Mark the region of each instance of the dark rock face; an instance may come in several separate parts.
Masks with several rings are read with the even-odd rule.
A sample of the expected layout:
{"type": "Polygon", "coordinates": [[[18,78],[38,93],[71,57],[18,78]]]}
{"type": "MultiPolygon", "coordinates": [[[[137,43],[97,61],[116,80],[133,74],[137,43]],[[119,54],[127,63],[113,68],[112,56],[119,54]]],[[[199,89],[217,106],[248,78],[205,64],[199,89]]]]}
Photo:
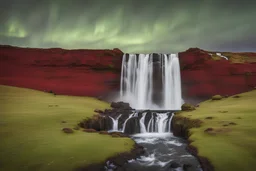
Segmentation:
{"type": "Polygon", "coordinates": [[[112,102],[111,105],[112,108],[120,109],[127,110],[131,110],[132,109],[129,104],[130,103],[120,102],[112,102]]]}
{"type": "Polygon", "coordinates": [[[134,112],[130,109],[132,109],[129,104],[130,103],[118,102],[113,102],[112,101],[111,106],[113,109],[106,109],[103,111],[99,110],[95,110],[96,113],[98,113],[91,118],[87,118],[80,122],[79,125],[81,127],[87,129],[93,129],[97,131],[104,131],[111,130],[112,128],[113,122],[111,118],[110,117],[114,118],[114,119],[121,115],[120,119],[119,117],[118,127],[121,128],[122,125],[129,116],[129,115],[134,112]]]}
{"type": "Polygon", "coordinates": [[[181,167],[181,165],[175,162],[171,162],[169,167],[172,168],[176,168],[181,167]]]}
{"type": "Polygon", "coordinates": [[[126,124],[126,127],[124,131],[125,133],[130,134],[139,133],[140,131],[140,126],[139,119],[135,118],[132,118],[128,120],[126,124]]]}

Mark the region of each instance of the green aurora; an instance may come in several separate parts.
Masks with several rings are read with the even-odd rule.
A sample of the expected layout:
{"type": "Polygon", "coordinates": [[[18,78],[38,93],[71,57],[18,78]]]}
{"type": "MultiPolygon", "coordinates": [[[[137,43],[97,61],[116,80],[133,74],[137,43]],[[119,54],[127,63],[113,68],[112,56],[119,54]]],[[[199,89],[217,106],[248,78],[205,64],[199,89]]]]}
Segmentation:
{"type": "Polygon", "coordinates": [[[111,49],[117,47],[125,52],[134,53],[140,53],[159,52],[166,53],[183,51],[191,47],[198,47],[208,50],[233,51],[256,51],[256,24],[255,20],[256,12],[255,8],[256,1],[250,0],[205,0],[201,1],[197,0],[184,1],[162,0],[66,0],[10,0],[1,2],[0,31],[0,44],[5,44],[26,47],[38,47],[43,48],[58,47],[70,49],[111,49]]]}

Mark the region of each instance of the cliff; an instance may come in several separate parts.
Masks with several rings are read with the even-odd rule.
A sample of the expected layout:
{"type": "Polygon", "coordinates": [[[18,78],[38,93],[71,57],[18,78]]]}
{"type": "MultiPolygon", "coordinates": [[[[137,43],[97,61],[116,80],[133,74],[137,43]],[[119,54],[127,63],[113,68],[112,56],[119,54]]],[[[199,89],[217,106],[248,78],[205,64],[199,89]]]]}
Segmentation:
{"type": "MultiPolygon", "coordinates": [[[[66,50],[58,48],[45,49],[25,48],[21,48],[9,46],[0,46],[0,84],[29,88],[40,90],[50,91],[51,90],[57,94],[85,96],[95,96],[93,97],[103,96],[111,92],[118,91],[119,87],[121,67],[123,52],[117,48],[112,50],[66,50]]],[[[183,97],[202,100],[207,99],[216,94],[225,95],[232,95],[248,91],[256,87],[256,53],[238,53],[222,52],[218,55],[214,52],[205,51],[197,48],[191,48],[186,51],[179,53],[181,72],[183,97]]]]}
{"type": "Polygon", "coordinates": [[[208,99],[212,96],[217,94],[224,95],[232,95],[248,91],[254,89],[256,86],[256,53],[240,53],[220,52],[222,53],[205,51],[197,48],[191,48],[186,51],[179,53],[180,64],[181,68],[181,72],[182,86],[183,96],[188,97],[197,98],[201,100],[208,99]]]}
{"type": "Polygon", "coordinates": [[[9,46],[0,46],[0,66],[1,70],[0,75],[0,84],[22,87],[46,91],[50,91],[51,90],[57,94],[84,96],[102,96],[108,92],[118,90],[119,88],[121,65],[123,52],[118,49],[108,50],[66,50],[58,48],[45,49],[25,48],[21,48],[9,46]]]}

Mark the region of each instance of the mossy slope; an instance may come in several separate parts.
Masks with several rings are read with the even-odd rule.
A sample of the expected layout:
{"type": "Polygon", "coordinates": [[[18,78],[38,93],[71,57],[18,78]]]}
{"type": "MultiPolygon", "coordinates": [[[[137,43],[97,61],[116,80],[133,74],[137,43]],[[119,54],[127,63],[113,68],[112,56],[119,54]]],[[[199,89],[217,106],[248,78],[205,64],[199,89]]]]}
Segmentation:
{"type": "Polygon", "coordinates": [[[256,155],[256,104],[255,106],[256,98],[256,90],[253,91],[241,94],[235,98],[231,97],[216,101],[210,100],[204,102],[200,104],[200,107],[193,111],[189,112],[183,112],[177,115],[180,116],[192,119],[198,119],[204,121],[199,128],[194,128],[190,129],[190,135],[189,139],[193,142],[190,144],[194,146],[198,149],[199,155],[208,158],[215,168],[216,171],[237,171],[241,170],[246,171],[255,171],[256,155]]]}
{"type": "Polygon", "coordinates": [[[102,135],[95,133],[87,133],[80,131],[76,131],[72,134],[67,135],[60,130],[65,127],[73,128],[81,119],[92,116],[94,108],[101,109],[108,108],[109,104],[97,100],[92,98],[83,97],[61,96],[55,96],[52,94],[26,89],[4,86],[0,86],[0,138],[0,170],[11,171],[59,171],[69,171],[78,166],[100,162],[117,153],[128,151],[132,148],[134,142],[127,138],[113,138],[108,135],[102,135]],[[62,123],[63,120],[67,123],[62,123]]]}

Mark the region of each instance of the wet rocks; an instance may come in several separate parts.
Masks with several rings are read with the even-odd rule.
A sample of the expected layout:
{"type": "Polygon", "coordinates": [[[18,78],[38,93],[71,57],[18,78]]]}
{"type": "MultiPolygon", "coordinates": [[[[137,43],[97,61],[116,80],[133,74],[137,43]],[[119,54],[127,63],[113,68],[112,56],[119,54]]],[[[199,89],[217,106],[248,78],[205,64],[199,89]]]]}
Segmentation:
{"type": "Polygon", "coordinates": [[[140,126],[139,119],[136,117],[129,119],[126,124],[125,130],[123,131],[127,134],[131,134],[138,133],[140,132],[140,126]]]}
{"type": "Polygon", "coordinates": [[[189,171],[189,169],[193,166],[190,164],[184,164],[183,166],[183,170],[185,171],[189,171]]]}
{"type": "Polygon", "coordinates": [[[172,168],[177,168],[182,166],[176,162],[171,162],[169,167],[172,168]]]}
{"type": "Polygon", "coordinates": [[[111,105],[112,108],[122,109],[127,110],[131,110],[132,109],[129,104],[130,103],[120,102],[112,102],[111,105]]]}
{"type": "Polygon", "coordinates": [[[111,118],[116,119],[120,114],[121,116],[118,121],[118,128],[120,128],[123,124],[125,121],[133,111],[130,109],[132,109],[129,104],[130,103],[120,102],[112,102],[111,105],[112,109],[105,109],[104,111],[97,109],[93,110],[98,114],[93,115],[93,117],[82,120],[79,124],[80,127],[87,129],[94,129],[97,131],[104,131],[111,130],[112,128],[113,122],[111,118]]]}

